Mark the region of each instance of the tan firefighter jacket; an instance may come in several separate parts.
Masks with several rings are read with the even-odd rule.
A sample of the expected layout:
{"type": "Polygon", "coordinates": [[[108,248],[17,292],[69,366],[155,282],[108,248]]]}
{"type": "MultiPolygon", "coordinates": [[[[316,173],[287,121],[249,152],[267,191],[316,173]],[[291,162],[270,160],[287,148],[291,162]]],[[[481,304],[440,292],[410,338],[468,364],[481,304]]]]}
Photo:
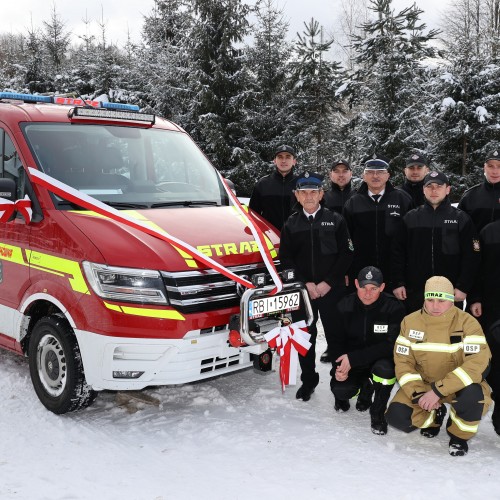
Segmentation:
{"type": "Polygon", "coordinates": [[[482,330],[477,320],[467,313],[454,306],[442,316],[431,316],[422,309],[407,316],[403,319],[399,336],[396,341],[394,352],[396,374],[399,384],[409,399],[416,403],[421,395],[429,390],[429,385],[440,398],[444,399],[471,384],[476,383],[482,385],[484,394],[489,396],[490,390],[484,379],[490,364],[491,354],[482,330]]]}

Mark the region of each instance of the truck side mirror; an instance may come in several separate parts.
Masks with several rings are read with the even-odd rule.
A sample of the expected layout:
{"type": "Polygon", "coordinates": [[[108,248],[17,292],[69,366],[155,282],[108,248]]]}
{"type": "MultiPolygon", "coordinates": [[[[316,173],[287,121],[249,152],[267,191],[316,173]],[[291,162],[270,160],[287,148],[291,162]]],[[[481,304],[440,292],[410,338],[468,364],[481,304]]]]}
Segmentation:
{"type": "Polygon", "coordinates": [[[10,201],[16,201],[17,189],[16,184],[14,180],[9,178],[0,178],[0,198],[4,198],[10,201]]]}

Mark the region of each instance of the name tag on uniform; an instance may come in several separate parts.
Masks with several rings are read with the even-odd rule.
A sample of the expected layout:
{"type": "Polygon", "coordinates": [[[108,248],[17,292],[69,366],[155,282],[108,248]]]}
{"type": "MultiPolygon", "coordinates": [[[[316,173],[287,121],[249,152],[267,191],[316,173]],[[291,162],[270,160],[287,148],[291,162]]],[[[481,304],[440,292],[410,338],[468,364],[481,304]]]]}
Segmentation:
{"type": "Polygon", "coordinates": [[[409,333],[409,337],[418,340],[423,340],[425,332],[414,330],[410,330],[409,333]]]}
{"type": "Polygon", "coordinates": [[[374,333],[387,333],[388,331],[388,325],[386,324],[374,324],[374,333]]]}
{"type": "Polygon", "coordinates": [[[409,347],[400,345],[396,345],[396,353],[399,354],[405,355],[409,355],[409,347]]]}
{"type": "Polygon", "coordinates": [[[471,354],[480,352],[480,345],[476,344],[464,344],[464,352],[467,354],[471,354]]]}

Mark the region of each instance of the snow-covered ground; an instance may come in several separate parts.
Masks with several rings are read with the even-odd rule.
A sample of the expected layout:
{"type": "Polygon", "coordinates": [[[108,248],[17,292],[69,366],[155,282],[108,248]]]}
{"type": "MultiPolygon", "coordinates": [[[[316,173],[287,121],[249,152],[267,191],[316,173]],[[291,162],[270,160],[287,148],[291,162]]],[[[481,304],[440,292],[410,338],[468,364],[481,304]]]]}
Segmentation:
{"type": "MultiPolygon", "coordinates": [[[[277,372],[263,374],[248,370],[202,383],[149,389],[142,392],[160,404],[130,403],[124,406],[119,393],[103,392],[91,407],[81,412],[59,416],[50,413],[39,403],[31,386],[27,361],[12,354],[0,351],[0,500],[17,500],[128,500],[205,499],[209,500],[300,499],[458,499],[499,498],[498,473],[500,438],[493,431],[490,414],[485,417],[466,457],[449,457],[447,436],[444,431],[434,440],[424,438],[417,432],[407,435],[390,428],[387,436],[372,435],[368,416],[353,409],[343,414],[335,413],[329,387],[328,366],[319,363],[321,383],[308,403],[295,400],[295,387],[290,387],[282,395],[277,372]]],[[[320,339],[317,354],[324,349],[324,339],[320,339]]]]}

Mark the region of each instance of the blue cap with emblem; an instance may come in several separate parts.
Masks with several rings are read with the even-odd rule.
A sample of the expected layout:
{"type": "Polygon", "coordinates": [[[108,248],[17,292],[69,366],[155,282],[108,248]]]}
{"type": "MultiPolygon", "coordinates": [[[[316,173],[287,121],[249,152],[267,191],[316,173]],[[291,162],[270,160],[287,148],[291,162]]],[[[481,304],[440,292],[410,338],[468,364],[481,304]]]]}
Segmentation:
{"type": "Polygon", "coordinates": [[[322,184],[324,176],[316,172],[305,171],[297,176],[295,187],[295,190],[318,190],[322,189],[322,184]]]}

